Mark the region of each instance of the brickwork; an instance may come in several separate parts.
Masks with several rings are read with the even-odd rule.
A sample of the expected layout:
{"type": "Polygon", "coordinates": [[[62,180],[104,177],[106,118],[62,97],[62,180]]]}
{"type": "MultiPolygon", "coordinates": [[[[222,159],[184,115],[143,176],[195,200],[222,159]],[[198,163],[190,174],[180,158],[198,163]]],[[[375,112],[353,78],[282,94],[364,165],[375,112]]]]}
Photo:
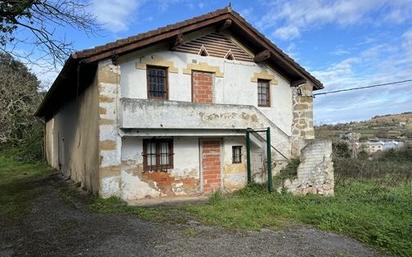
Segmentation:
{"type": "Polygon", "coordinates": [[[208,193],[216,191],[220,189],[221,185],[221,162],[220,141],[218,140],[212,140],[208,141],[202,141],[202,161],[203,183],[203,189],[204,193],[208,193]]]}
{"type": "Polygon", "coordinates": [[[297,171],[297,177],[294,181],[286,180],[284,186],[286,189],[294,194],[305,195],[309,193],[313,194],[330,195],[334,195],[334,174],[332,158],[332,142],[329,140],[314,140],[302,149],[302,153],[300,158],[301,162],[297,171]]]}
{"type": "Polygon", "coordinates": [[[292,156],[296,157],[300,156],[301,150],[306,144],[308,140],[314,139],[313,114],[313,100],[312,96],[313,86],[308,84],[304,84],[296,88],[293,88],[292,102],[293,106],[292,138],[292,156]]]}
{"type": "Polygon", "coordinates": [[[193,71],[192,74],[192,101],[195,103],[212,103],[213,101],[213,74],[211,73],[205,72],[193,71]]]}

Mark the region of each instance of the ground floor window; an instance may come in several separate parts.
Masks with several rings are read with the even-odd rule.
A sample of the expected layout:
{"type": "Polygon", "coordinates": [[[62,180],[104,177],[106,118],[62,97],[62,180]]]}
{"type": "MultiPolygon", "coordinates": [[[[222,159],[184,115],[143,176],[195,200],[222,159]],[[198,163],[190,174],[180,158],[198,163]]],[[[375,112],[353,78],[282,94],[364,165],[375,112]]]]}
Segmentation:
{"type": "Polygon", "coordinates": [[[242,157],[241,159],[242,154],[241,152],[242,146],[232,146],[232,163],[241,163],[242,161],[242,157]]]}
{"type": "Polygon", "coordinates": [[[144,171],[167,171],[167,169],[173,168],[173,139],[143,139],[143,165],[144,171]]]}

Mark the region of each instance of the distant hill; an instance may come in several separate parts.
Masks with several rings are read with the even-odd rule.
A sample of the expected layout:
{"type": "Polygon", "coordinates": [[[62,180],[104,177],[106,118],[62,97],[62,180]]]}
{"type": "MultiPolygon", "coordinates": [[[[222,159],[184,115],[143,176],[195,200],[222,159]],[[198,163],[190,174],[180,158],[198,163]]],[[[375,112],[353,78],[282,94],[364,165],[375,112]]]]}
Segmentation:
{"type": "Polygon", "coordinates": [[[370,120],[357,122],[352,122],[333,125],[323,125],[314,127],[317,138],[339,138],[339,136],[345,133],[350,132],[360,133],[361,139],[362,140],[377,138],[402,139],[403,140],[412,140],[412,112],[406,112],[398,114],[392,114],[376,116],[372,117],[370,120]]]}

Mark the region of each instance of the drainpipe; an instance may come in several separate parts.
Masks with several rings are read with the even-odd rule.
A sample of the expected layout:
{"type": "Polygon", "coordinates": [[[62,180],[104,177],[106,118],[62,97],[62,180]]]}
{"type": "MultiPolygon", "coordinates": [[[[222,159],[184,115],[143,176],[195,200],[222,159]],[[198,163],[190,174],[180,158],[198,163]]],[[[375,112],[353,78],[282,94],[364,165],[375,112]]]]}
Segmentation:
{"type": "Polygon", "coordinates": [[[252,181],[251,170],[251,157],[250,140],[250,132],[248,128],[246,131],[246,143],[247,161],[247,181],[249,185],[252,181]]]}
{"type": "Polygon", "coordinates": [[[267,149],[267,159],[268,177],[268,191],[271,192],[273,191],[272,178],[272,168],[271,151],[271,142],[270,127],[268,127],[266,131],[267,149]]]}

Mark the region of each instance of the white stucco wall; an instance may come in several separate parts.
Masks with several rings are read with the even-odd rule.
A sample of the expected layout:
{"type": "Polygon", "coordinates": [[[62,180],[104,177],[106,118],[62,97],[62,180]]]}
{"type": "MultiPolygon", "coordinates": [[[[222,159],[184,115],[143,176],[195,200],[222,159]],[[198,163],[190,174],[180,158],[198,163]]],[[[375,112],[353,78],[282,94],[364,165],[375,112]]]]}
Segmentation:
{"type": "Polygon", "coordinates": [[[250,105],[257,106],[257,82],[250,82],[255,72],[260,72],[264,70],[274,75],[277,81],[277,85],[271,85],[271,107],[258,107],[268,118],[289,135],[291,134],[292,114],[292,91],[288,81],[275,71],[264,65],[260,65],[250,62],[232,61],[221,58],[200,56],[192,54],[170,51],[162,45],[135,52],[124,57],[119,60],[121,72],[121,97],[143,99],[147,99],[147,87],[146,70],[136,68],[136,64],[141,63],[145,63],[158,60],[164,60],[171,61],[179,71],[176,73],[169,72],[168,76],[169,90],[169,100],[182,101],[191,102],[191,75],[182,73],[188,64],[205,62],[209,65],[219,67],[219,70],[223,73],[223,77],[215,77],[214,84],[214,102],[220,104],[231,104],[250,105]]]}
{"type": "MultiPolygon", "coordinates": [[[[198,138],[194,137],[173,137],[174,161],[174,168],[170,170],[172,176],[179,177],[190,176],[199,178],[199,155],[198,138]]],[[[143,164],[143,137],[124,137],[122,145],[122,161],[135,161],[136,163],[143,164]]]]}

